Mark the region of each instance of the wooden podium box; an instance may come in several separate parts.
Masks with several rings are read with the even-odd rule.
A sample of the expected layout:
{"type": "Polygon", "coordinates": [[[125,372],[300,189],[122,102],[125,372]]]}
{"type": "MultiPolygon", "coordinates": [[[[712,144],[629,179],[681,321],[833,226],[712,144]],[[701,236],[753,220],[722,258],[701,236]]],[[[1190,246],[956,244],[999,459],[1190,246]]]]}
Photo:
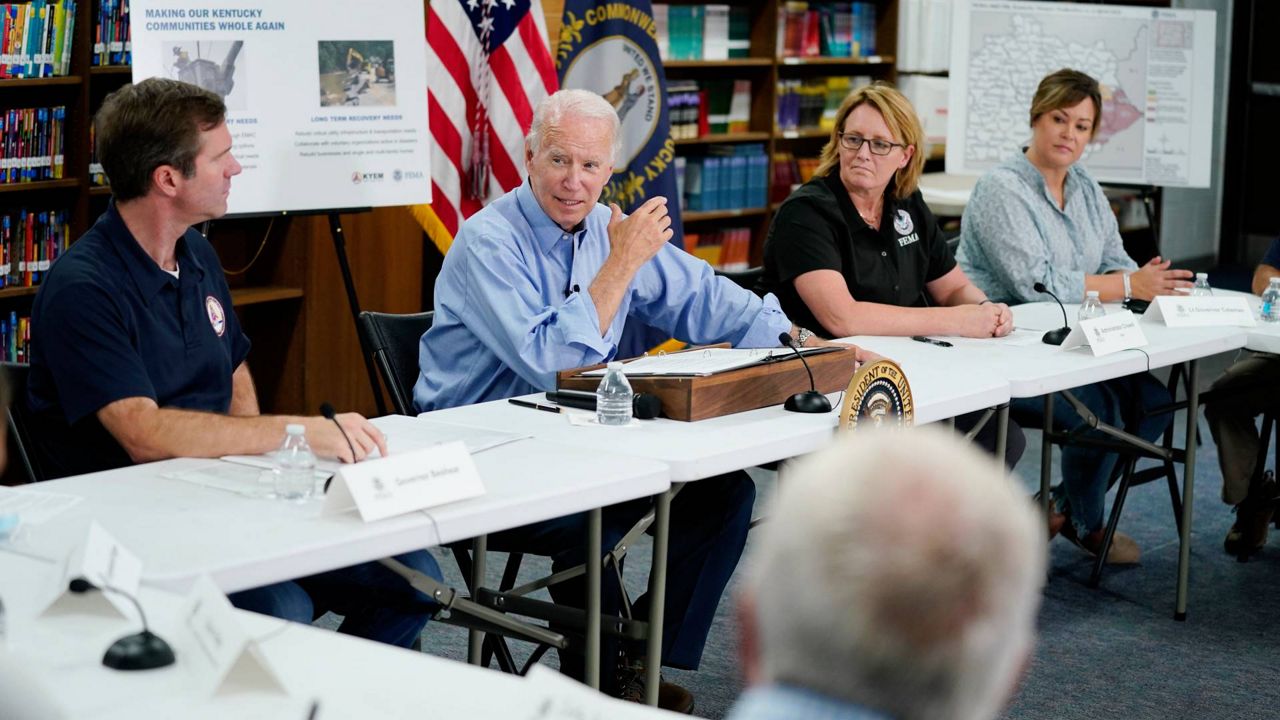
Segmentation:
{"type": "MultiPolygon", "coordinates": [[[[783,403],[791,396],[810,389],[809,377],[800,359],[794,356],[707,376],[627,376],[634,392],[656,395],[662,402],[662,416],[679,421],[696,421],[783,403]]],[[[851,348],[804,356],[812,369],[817,390],[826,394],[845,389],[855,371],[856,351],[851,348]]],[[[602,377],[581,374],[604,366],[594,365],[557,373],[557,386],[561,389],[595,392],[602,377]]],[[[684,352],[697,352],[703,348],[695,348],[684,352]]]]}

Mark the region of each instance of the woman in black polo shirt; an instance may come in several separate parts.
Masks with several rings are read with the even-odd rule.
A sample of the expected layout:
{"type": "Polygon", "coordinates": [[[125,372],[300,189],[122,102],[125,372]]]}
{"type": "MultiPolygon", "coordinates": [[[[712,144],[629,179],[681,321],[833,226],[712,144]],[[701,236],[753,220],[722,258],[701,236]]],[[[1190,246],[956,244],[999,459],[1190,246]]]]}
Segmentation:
{"type": "MultiPolygon", "coordinates": [[[[1006,336],[1013,328],[1012,315],[1007,305],[991,302],[960,268],[916,186],[925,161],[920,151],[924,134],[910,102],[891,85],[878,82],[850,93],[838,110],[831,136],[824,148],[814,178],[792,193],[775,215],[765,242],[763,288],[778,297],[782,308],[795,323],[830,339],[855,335],[955,335],[978,338],[1006,336]]],[[[1020,429],[1011,422],[1005,461],[1012,467],[1026,445],[1020,429]]],[[[990,422],[977,439],[987,448],[994,448],[995,430],[990,422]]],[[[979,413],[957,418],[958,429],[976,424],[979,413]]]]}

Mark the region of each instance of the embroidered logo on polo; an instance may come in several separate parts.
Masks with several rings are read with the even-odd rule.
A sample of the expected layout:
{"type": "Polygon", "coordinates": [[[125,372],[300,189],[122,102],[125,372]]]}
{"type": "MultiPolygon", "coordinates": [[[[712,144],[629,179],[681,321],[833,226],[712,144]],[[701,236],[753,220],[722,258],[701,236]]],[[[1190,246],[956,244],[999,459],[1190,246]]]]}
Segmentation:
{"type": "Polygon", "coordinates": [[[224,310],[218,299],[211,295],[206,297],[206,312],[211,325],[216,335],[220,337],[224,335],[226,327],[226,319],[224,310]]]}
{"type": "Polygon", "coordinates": [[[914,227],[912,219],[909,213],[905,210],[899,209],[894,219],[894,229],[899,235],[898,242],[900,247],[904,247],[918,241],[918,234],[913,231],[914,227]]]}

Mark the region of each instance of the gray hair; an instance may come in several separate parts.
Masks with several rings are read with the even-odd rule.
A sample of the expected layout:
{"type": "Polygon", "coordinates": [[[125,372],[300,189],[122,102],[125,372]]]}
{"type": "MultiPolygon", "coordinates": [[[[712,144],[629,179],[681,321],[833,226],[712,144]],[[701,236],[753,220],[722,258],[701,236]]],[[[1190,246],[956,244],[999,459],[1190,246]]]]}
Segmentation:
{"type": "Polygon", "coordinates": [[[535,108],[532,122],[526,137],[526,148],[535,154],[540,150],[542,142],[549,128],[561,128],[567,118],[608,120],[610,124],[612,141],[612,153],[611,163],[616,162],[621,153],[622,138],[620,132],[620,123],[616,110],[600,95],[591,91],[580,89],[562,89],[541,100],[535,108]]]}
{"type": "Polygon", "coordinates": [[[857,432],[785,470],[769,524],[765,525],[748,586],[754,601],[761,675],[765,681],[804,687],[904,720],[991,719],[999,713],[1031,648],[1046,564],[1046,529],[1029,499],[996,462],[950,432],[923,428],[894,433],[857,432]]]}

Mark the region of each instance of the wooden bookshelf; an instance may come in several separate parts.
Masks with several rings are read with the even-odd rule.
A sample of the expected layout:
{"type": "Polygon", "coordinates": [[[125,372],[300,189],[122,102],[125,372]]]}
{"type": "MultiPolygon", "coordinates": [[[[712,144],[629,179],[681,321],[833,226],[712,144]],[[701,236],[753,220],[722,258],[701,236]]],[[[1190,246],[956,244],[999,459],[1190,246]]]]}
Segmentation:
{"type": "MultiPolygon", "coordinates": [[[[768,155],[768,194],[771,199],[776,153],[790,152],[798,157],[816,157],[830,131],[818,128],[783,131],[776,127],[779,80],[847,75],[861,75],[892,82],[896,80],[895,58],[897,47],[898,0],[876,0],[876,55],[865,57],[780,57],[778,24],[784,0],[730,0],[731,6],[748,8],[751,21],[749,57],[727,60],[671,60],[663,62],[668,81],[733,78],[752,81],[752,93],[749,132],[714,135],[676,141],[677,154],[687,157],[705,154],[710,145],[754,142],[764,144],[768,155]]],[[[704,212],[684,211],[681,216],[687,232],[696,233],[716,230],[715,225],[751,228],[752,233],[751,263],[758,266],[763,260],[763,243],[777,203],[762,208],[704,212]]],[[[554,38],[559,28],[556,22],[549,30],[554,38]]],[[[675,0],[669,4],[688,4],[683,0],[675,0]]]]}
{"type": "Polygon", "coordinates": [[[751,131],[739,133],[715,133],[693,138],[679,139],[675,141],[677,146],[684,146],[718,144],[750,143],[768,142],[771,138],[770,133],[761,131],[751,131]]]}
{"type": "Polygon", "coordinates": [[[10,194],[27,193],[51,190],[59,190],[79,188],[83,182],[83,178],[75,177],[61,179],[19,183],[6,183],[0,184],[0,194],[10,194]]]}
{"type": "Polygon", "coordinates": [[[303,298],[305,294],[302,288],[298,287],[265,286],[261,287],[245,287],[233,289],[231,293],[233,306],[239,308],[259,304],[299,299],[303,298]]]}
{"type": "Polygon", "coordinates": [[[0,79],[0,90],[9,90],[25,88],[37,88],[61,86],[76,86],[82,83],[82,78],[75,75],[33,78],[0,79]]]}
{"type": "Polygon", "coordinates": [[[39,288],[38,287],[15,286],[17,287],[10,287],[0,288],[0,299],[18,298],[25,297],[31,297],[35,295],[39,288]]]}

